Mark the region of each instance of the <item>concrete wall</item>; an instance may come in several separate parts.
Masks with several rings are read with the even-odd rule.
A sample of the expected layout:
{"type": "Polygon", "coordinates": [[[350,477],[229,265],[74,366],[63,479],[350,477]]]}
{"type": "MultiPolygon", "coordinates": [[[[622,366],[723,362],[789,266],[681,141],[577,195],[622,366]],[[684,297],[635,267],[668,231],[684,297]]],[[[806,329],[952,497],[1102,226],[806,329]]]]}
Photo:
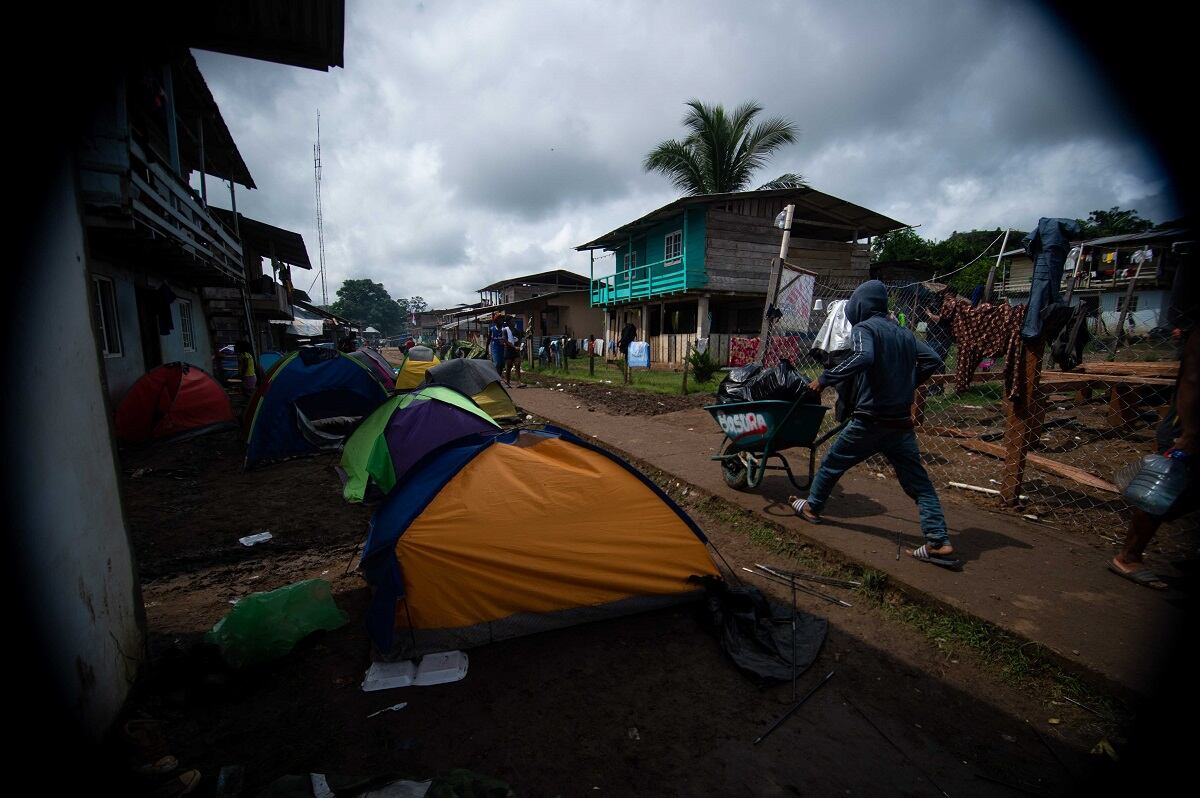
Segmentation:
{"type": "MultiPolygon", "coordinates": [[[[1145,334],[1155,327],[1166,322],[1166,311],[1170,293],[1165,290],[1155,289],[1153,290],[1135,290],[1134,295],[1137,299],[1137,308],[1127,315],[1133,319],[1133,329],[1136,333],[1145,334]]],[[[1125,290],[1103,292],[1100,296],[1100,311],[1101,317],[1111,333],[1115,333],[1120,320],[1121,312],[1118,308],[1119,301],[1124,302],[1125,290]]],[[[1127,317],[1126,326],[1128,332],[1129,322],[1127,317]]]]}
{"type": "MultiPolygon", "coordinates": [[[[110,399],[115,404],[119,403],[134,382],[145,373],[145,360],[139,322],[136,287],[139,283],[151,290],[155,289],[164,281],[159,276],[139,277],[134,270],[113,263],[94,261],[90,263],[90,273],[112,279],[117,302],[117,313],[123,350],[120,355],[101,355],[110,399]]],[[[157,336],[163,363],[178,361],[191,363],[211,373],[213,366],[213,348],[204,305],[199,294],[168,280],[173,292],[181,299],[191,302],[195,345],[191,351],[184,349],[179,302],[172,303],[173,330],[167,336],[157,336]]]]}
{"type": "MultiPolygon", "coordinates": [[[[101,355],[109,396],[115,406],[138,378],[145,373],[143,348],[139,328],[135,282],[133,272],[111,264],[93,261],[90,265],[90,274],[106,277],[112,280],[116,299],[118,323],[123,351],[118,355],[101,355]]],[[[88,285],[89,291],[93,290],[92,281],[89,274],[88,285]]],[[[89,319],[92,310],[89,305],[89,319]]]]}
{"type": "MultiPolygon", "coordinates": [[[[17,330],[37,330],[16,348],[16,369],[27,389],[10,393],[5,421],[13,448],[13,511],[8,528],[16,555],[10,564],[10,581],[24,581],[25,619],[32,625],[38,647],[11,651],[18,659],[40,661],[36,677],[47,683],[49,692],[38,696],[40,713],[55,717],[58,710],[94,740],[110,726],[122,706],[143,657],[141,601],[122,509],[117,467],[96,336],[79,205],[70,163],[48,169],[49,204],[40,229],[30,231],[30,253],[13,286],[21,300],[12,307],[17,330]]],[[[17,694],[38,688],[24,682],[12,685],[17,694]]]]}

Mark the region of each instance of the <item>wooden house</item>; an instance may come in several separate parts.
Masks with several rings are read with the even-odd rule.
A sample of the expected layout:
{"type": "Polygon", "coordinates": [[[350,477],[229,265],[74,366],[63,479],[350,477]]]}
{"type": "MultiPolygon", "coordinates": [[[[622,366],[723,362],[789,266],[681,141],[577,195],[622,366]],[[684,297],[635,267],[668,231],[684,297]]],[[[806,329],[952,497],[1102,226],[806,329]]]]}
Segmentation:
{"type": "Polygon", "coordinates": [[[684,358],[688,342],[708,337],[710,349],[723,359],[731,336],[759,333],[772,262],[780,254],[781,232],[774,221],[787,204],[795,205],[788,260],[817,273],[821,279],[847,281],[869,279],[869,238],[906,226],[900,222],[841,199],[808,188],[756,191],[683,197],[576,248],[592,254],[589,304],[604,312],[605,338],[615,340],[626,323],[635,324],[639,339],[651,342],[651,362],[672,365],[684,358]]]}

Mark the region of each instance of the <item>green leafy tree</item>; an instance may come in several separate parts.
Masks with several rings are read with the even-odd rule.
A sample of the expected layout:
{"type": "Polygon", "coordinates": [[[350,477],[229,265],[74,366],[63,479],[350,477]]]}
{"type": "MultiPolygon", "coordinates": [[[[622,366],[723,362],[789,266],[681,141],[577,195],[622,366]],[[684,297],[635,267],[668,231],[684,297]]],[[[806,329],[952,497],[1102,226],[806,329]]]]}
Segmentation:
{"type": "Polygon", "coordinates": [[[1143,232],[1150,230],[1155,226],[1153,222],[1139,216],[1136,210],[1132,209],[1122,210],[1117,205],[1108,210],[1095,210],[1091,211],[1087,220],[1077,220],[1080,224],[1082,238],[1087,239],[1143,232]]]}
{"type": "Polygon", "coordinates": [[[369,279],[349,279],[337,291],[337,300],[329,307],[332,312],[365,325],[373,326],[385,335],[392,335],[403,329],[406,320],[399,306],[392,299],[383,284],[374,282],[369,279]]]}
{"type": "MultiPolygon", "coordinates": [[[[643,165],[644,171],[663,173],[679,189],[690,195],[696,195],[742,191],[749,188],[753,176],[776,150],[795,141],[799,131],[793,123],[781,117],[775,117],[753,124],[763,107],[753,102],[744,103],[729,113],[720,105],[708,105],[694,98],[686,104],[689,109],[681,122],[689,132],[683,140],[672,139],[661,142],[646,156],[643,165]]],[[[807,185],[801,175],[787,172],[759,188],[763,189],[803,187],[807,185]]]]}
{"type": "Polygon", "coordinates": [[[930,261],[931,247],[931,242],[921,237],[911,227],[876,236],[871,243],[872,262],[915,260],[930,261]]]}

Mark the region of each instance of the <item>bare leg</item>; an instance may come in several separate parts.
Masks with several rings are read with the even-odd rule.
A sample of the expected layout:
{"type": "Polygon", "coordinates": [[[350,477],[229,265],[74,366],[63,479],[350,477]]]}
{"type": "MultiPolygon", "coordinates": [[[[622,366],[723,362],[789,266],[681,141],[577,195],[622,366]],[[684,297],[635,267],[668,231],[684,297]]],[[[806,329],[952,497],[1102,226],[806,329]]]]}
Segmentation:
{"type": "MultiPolygon", "coordinates": [[[[1113,567],[1126,574],[1131,574],[1145,569],[1143,555],[1146,547],[1161,524],[1161,520],[1135,508],[1122,550],[1112,560],[1113,567]]],[[[1165,589],[1169,586],[1159,579],[1145,584],[1154,589],[1165,589]]]]}

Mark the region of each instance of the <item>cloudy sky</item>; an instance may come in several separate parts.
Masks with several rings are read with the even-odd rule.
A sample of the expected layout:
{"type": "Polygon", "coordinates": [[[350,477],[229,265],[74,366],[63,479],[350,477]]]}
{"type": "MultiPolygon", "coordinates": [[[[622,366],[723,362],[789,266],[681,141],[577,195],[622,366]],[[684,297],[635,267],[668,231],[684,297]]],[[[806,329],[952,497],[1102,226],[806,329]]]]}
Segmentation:
{"type": "Polygon", "coordinates": [[[1085,217],[1091,209],[1120,205],[1160,222],[1177,212],[1160,165],[1067,36],[1034,6],[996,2],[707,2],[365,2],[347,2],[345,68],[323,73],[199,51],[194,53],[259,188],[239,195],[239,211],[303,234],[315,265],[317,257],[312,149],[320,109],[326,254],[331,299],[343,279],[365,277],[384,283],[393,297],[419,295],[437,307],[476,300],[473,290],[499,278],[556,268],[588,272],[588,256],[572,248],[676,198],[666,178],[641,172],[642,156],[660,140],[680,136],[684,101],[693,97],[730,106],[752,99],[798,124],[802,135],[763,170],[761,182],[787,171],[803,173],[813,187],[917,226],[923,236],[942,238],[958,228],[1032,227],[1040,216],[1085,217]]]}

